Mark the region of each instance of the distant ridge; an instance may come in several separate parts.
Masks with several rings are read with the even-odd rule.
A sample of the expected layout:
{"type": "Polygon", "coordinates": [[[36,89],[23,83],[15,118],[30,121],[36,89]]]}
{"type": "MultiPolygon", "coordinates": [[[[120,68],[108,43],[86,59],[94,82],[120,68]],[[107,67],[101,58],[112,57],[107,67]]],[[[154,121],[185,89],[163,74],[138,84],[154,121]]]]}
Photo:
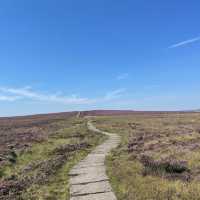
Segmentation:
{"type": "Polygon", "coordinates": [[[167,113],[165,114],[170,113],[182,113],[186,111],[143,111],[127,110],[92,110],[90,111],[84,111],[80,112],[81,117],[86,116],[102,116],[121,115],[125,115],[142,114],[156,114],[167,113]]]}
{"type": "Polygon", "coordinates": [[[197,109],[193,110],[188,110],[182,112],[200,112],[200,109],[197,109]]]}
{"type": "Polygon", "coordinates": [[[43,119],[48,118],[49,118],[49,117],[53,119],[57,118],[61,119],[59,118],[63,118],[67,116],[76,116],[78,112],[76,111],[71,111],[69,112],[65,112],[51,113],[35,114],[28,115],[14,116],[4,117],[0,117],[0,120],[18,119],[32,119],[40,117],[40,118],[42,117],[43,119]]]}
{"type": "Polygon", "coordinates": [[[94,116],[113,115],[122,115],[133,114],[137,111],[129,110],[93,110],[89,111],[83,111],[81,112],[81,116],[89,116],[87,115],[94,116]]]}
{"type": "Polygon", "coordinates": [[[35,118],[39,117],[46,118],[62,118],[68,116],[84,117],[85,116],[104,116],[109,115],[107,116],[116,115],[124,115],[143,114],[151,114],[176,113],[187,113],[200,112],[200,109],[195,109],[197,110],[191,110],[173,111],[146,111],[128,110],[96,110],[78,111],[70,111],[66,112],[50,113],[38,114],[24,115],[18,116],[0,117],[0,120],[11,119],[22,119],[26,118],[26,119],[30,118],[35,118]]]}

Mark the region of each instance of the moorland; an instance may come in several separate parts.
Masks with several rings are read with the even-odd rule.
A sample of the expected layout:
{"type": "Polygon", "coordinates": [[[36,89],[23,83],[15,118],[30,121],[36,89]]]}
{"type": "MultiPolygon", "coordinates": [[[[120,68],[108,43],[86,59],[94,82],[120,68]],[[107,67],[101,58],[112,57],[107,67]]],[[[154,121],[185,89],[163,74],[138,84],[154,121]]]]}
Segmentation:
{"type": "Polygon", "coordinates": [[[113,151],[111,155],[107,159],[107,172],[110,178],[114,190],[119,200],[148,200],[152,199],[157,200],[196,200],[200,199],[200,113],[178,112],[137,112],[131,115],[107,116],[99,116],[95,118],[95,123],[98,128],[110,132],[121,134],[122,141],[119,147],[113,151]]]}
{"type": "Polygon", "coordinates": [[[3,118],[0,119],[0,200],[8,200],[49,199],[56,199],[63,200],[69,199],[69,195],[68,172],[76,163],[87,155],[97,144],[102,142],[104,138],[102,135],[95,134],[87,129],[87,120],[83,118],[77,118],[77,112],[72,112],[68,113],[64,113],[29,116],[25,117],[3,118]]]}
{"type": "Polygon", "coordinates": [[[56,199],[63,200],[69,199],[69,179],[68,174],[71,168],[88,155],[97,145],[102,143],[106,138],[104,135],[95,133],[87,128],[88,117],[98,129],[112,133],[120,134],[121,138],[121,142],[119,146],[110,153],[106,160],[107,173],[118,200],[196,200],[200,199],[200,113],[196,112],[148,112],[118,111],[106,110],[102,111],[96,110],[97,111],[74,112],[6,118],[0,118],[0,200],[29,200],[51,200],[56,199]]]}

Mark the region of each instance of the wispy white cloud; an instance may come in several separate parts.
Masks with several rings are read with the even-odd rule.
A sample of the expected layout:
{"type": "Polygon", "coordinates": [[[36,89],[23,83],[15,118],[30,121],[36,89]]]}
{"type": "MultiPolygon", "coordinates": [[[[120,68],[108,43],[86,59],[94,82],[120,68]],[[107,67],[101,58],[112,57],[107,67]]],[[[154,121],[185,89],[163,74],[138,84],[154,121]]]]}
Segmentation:
{"type": "Polygon", "coordinates": [[[19,100],[26,100],[37,101],[50,102],[63,104],[68,105],[76,104],[77,105],[82,105],[100,103],[110,101],[115,99],[120,98],[125,91],[125,89],[120,89],[114,90],[109,92],[103,96],[98,98],[89,98],[79,97],[78,95],[74,95],[66,96],[59,93],[53,94],[46,93],[33,90],[31,87],[16,88],[6,87],[0,87],[0,101],[7,101],[11,102],[19,100]]]}
{"type": "Polygon", "coordinates": [[[106,100],[112,100],[118,98],[119,98],[123,95],[126,90],[127,89],[116,89],[118,90],[114,90],[112,91],[107,93],[104,98],[106,100]]]}
{"type": "Polygon", "coordinates": [[[200,37],[196,37],[196,38],[189,39],[178,43],[172,45],[167,48],[175,48],[185,46],[192,43],[200,41],[200,37]]]}
{"type": "Polygon", "coordinates": [[[4,95],[0,95],[0,101],[7,101],[12,102],[17,100],[21,98],[18,96],[10,96],[4,95]]]}
{"type": "Polygon", "coordinates": [[[127,73],[121,73],[123,74],[119,74],[116,78],[118,80],[123,80],[128,78],[129,74],[127,73]]]}
{"type": "Polygon", "coordinates": [[[0,99],[0,100],[9,101],[14,101],[20,99],[28,99],[38,101],[42,101],[59,103],[66,104],[87,104],[92,102],[92,100],[85,98],[79,97],[75,95],[68,96],[64,96],[56,94],[45,94],[40,92],[34,91],[29,87],[19,88],[14,88],[0,87],[0,92],[4,93],[3,94],[0,99]]]}

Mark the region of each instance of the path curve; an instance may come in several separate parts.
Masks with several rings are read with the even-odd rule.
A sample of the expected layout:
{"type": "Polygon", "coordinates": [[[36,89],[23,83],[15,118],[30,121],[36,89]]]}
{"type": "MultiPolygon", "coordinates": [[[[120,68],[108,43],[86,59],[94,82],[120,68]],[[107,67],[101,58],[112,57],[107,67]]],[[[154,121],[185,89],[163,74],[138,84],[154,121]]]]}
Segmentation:
{"type": "Polygon", "coordinates": [[[83,160],[73,167],[69,174],[70,178],[70,200],[117,200],[115,195],[112,190],[109,180],[108,176],[106,174],[105,158],[113,148],[115,148],[119,145],[120,141],[120,136],[106,132],[98,130],[91,122],[88,122],[88,129],[97,133],[108,135],[108,139],[102,144],[98,146],[83,160]]]}

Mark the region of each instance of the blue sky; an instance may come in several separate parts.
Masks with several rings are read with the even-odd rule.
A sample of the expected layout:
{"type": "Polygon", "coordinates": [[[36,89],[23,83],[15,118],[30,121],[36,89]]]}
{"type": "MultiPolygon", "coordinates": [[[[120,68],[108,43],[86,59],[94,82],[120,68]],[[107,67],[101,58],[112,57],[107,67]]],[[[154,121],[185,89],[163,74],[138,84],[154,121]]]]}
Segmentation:
{"type": "Polygon", "coordinates": [[[20,115],[38,113],[55,112],[73,110],[100,109],[124,109],[147,110],[172,110],[200,108],[200,26],[199,22],[200,16],[200,2],[196,0],[187,1],[175,0],[166,1],[154,0],[150,1],[144,0],[128,0],[122,1],[114,0],[19,0],[0,1],[0,105],[0,116],[20,115]]]}

